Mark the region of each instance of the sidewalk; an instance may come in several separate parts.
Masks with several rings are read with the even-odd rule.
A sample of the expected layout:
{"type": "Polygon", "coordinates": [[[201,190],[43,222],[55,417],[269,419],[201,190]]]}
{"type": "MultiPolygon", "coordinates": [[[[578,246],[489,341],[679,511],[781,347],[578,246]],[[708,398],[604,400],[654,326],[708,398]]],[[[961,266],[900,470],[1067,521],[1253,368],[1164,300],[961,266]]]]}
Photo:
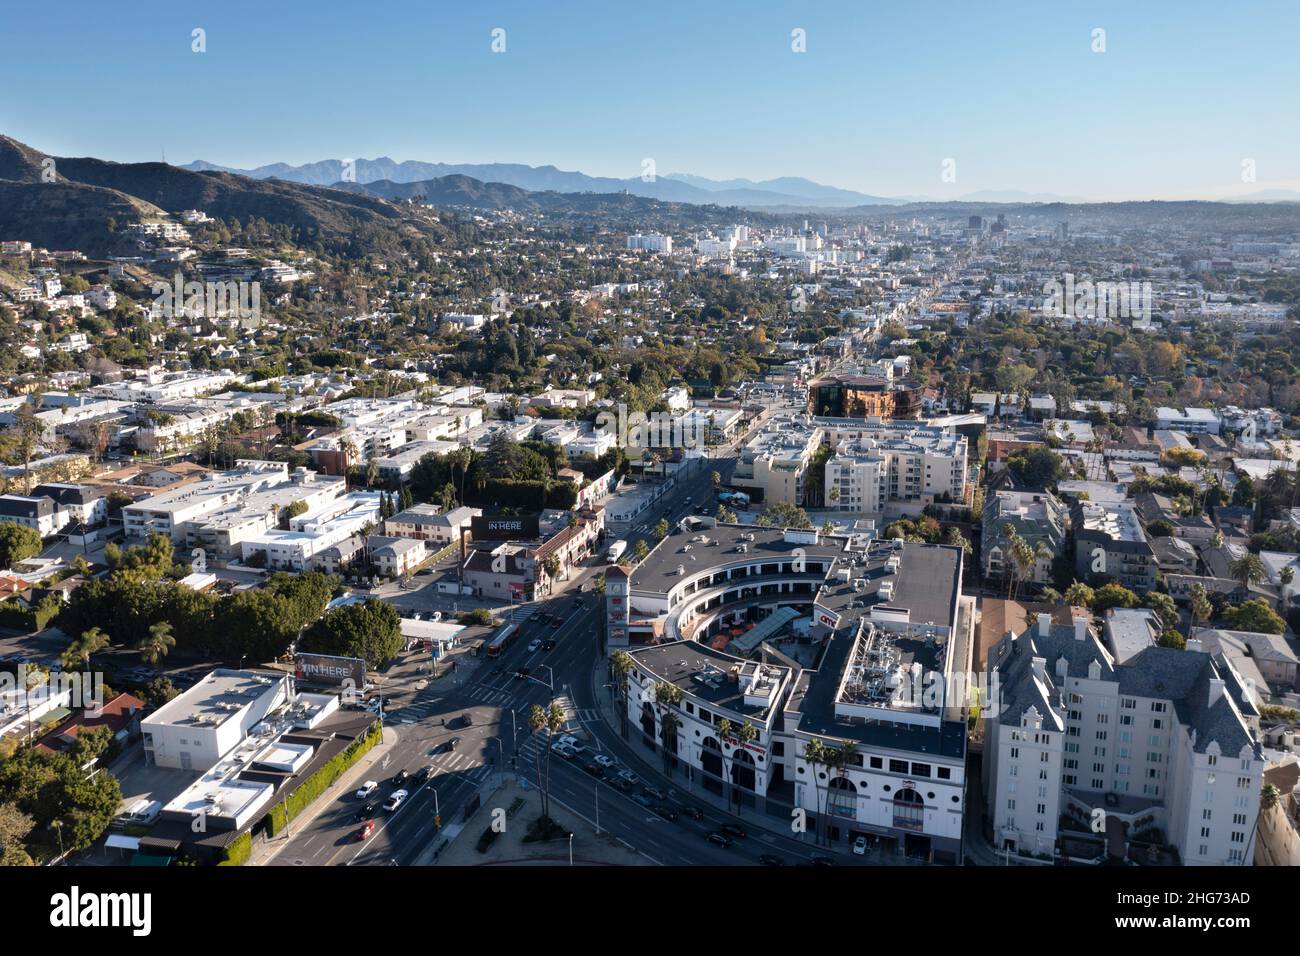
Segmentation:
{"type": "MultiPolygon", "coordinates": [[[[629,720],[627,739],[622,738],[617,695],[610,699],[610,692],[602,686],[609,682],[607,660],[597,660],[592,674],[597,701],[597,710],[601,718],[626,750],[632,754],[631,761],[621,754],[622,762],[629,765],[634,761],[640,765],[629,768],[644,778],[665,782],[689,801],[705,805],[710,809],[743,822],[747,829],[760,829],[780,838],[799,841],[790,831],[787,817],[776,817],[751,807],[738,816],[733,802],[729,807],[726,797],[706,789],[697,774],[688,787],[684,769],[677,771],[671,776],[665,776],[658,750],[653,754],[633,742],[634,737],[640,735],[640,729],[629,720]]],[[[813,851],[830,854],[850,855],[847,849],[836,846],[817,845],[810,834],[805,843],[813,851]]]]}
{"type": "Polygon", "coordinates": [[[256,841],[246,866],[264,866],[276,858],[283,849],[327,807],[331,805],[340,795],[349,791],[360,780],[364,779],[398,741],[397,731],[391,726],[385,725],[381,741],[338,778],[331,787],[317,797],[308,808],[291,821],[286,835],[281,835],[269,840],[256,841]]]}
{"type": "Polygon", "coordinates": [[[541,793],[535,786],[523,786],[508,774],[502,778],[501,785],[454,835],[448,826],[448,841],[435,858],[421,857],[415,865],[439,864],[453,866],[532,865],[565,866],[570,864],[570,850],[573,865],[594,866],[623,866],[650,865],[651,861],[606,832],[597,833],[591,823],[552,796],[550,800],[550,816],[563,828],[573,834],[572,841],[564,839],[533,843],[524,842],[528,824],[541,814],[541,793]],[[506,828],[482,854],[475,845],[491,822],[494,809],[506,811],[506,828]]]}

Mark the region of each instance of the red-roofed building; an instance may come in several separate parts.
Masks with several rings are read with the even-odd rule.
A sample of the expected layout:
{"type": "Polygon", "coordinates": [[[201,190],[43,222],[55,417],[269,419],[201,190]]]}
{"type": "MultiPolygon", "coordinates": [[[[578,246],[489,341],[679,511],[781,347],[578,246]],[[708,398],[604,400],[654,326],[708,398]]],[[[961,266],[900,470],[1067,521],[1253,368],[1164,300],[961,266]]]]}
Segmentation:
{"type": "Polygon", "coordinates": [[[37,743],[37,747],[48,752],[68,752],[74,747],[78,734],[84,729],[107,727],[112,731],[115,740],[123,744],[139,733],[140,716],[144,708],[144,702],[125,691],[106,703],[93,715],[84,709],[57,728],[44,736],[37,743]]]}

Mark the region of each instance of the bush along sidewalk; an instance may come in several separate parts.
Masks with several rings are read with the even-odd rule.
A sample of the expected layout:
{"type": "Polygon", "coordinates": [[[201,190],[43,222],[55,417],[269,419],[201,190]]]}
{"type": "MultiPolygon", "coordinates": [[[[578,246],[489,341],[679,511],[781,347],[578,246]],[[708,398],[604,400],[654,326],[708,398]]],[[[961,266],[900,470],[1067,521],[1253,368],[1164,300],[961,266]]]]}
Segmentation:
{"type": "Polygon", "coordinates": [[[251,855],[252,841],[250,832],[246,831],[241,834],[225,848],[222,859],[216,864],[219,866],[241,866],[245,864],[251,855]]]}
{"type": "Polygon", "coordinates": [[[289,823],[293,819],[327,789],[349,768],[382,739],[382,727],[377,720],[365,735],[357,738],[347,748],[330,760],[283,800],[269,811],[266,819],[268,835],[272,837],[279,835],[289,823]]]}

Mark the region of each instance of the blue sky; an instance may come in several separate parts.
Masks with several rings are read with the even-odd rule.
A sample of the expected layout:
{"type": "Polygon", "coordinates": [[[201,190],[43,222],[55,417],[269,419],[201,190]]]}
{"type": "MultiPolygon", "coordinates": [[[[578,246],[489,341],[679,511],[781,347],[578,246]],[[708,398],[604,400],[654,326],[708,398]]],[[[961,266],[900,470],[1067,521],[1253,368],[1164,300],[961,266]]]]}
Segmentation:
{"type": "Polygon", "coordinates": [[[1300,91],[1296,54],[1300,3],[1256,3],[878,2],[723,0],[686,2],[369,2],[82,0],[65,4],[10,2],[0,7],[9,88],[0,107],[0,130],[46,152],[130,161],[204,159],[231,167],[349,157],[548,164],[598,175],[638,176],[643,158],[654,158],[658,173],[687,172],[717,178],[795,175],[880,195],[955,196],[986,189],[1014,189],[1096,199],[1222,197],[1271,188],[1300,189],[1300,91]],[[191,52],[191,30],[206,30],[207,53],[191,52]],[[791,52],[791,30],[806,30],[807,53],[791,52]],[[491,30],[506,30],[506,53],[491,53],[491,30]],[[1241,182],[1244,159],[1255,161],[1256,183],[1241,182]],[[942,181],[943,160],[955,159],[956,183],[942,181]],[[1105,29],[1105,53],[1092,52],[1094,28],[1105,29]]]}

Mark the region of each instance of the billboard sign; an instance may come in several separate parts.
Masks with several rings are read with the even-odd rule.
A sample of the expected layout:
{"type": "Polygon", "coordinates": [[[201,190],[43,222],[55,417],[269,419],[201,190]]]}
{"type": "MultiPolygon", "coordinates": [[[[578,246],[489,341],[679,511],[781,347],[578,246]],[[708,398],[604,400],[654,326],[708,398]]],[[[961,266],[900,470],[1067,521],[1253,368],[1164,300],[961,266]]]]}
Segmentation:
{"type": "Polygon", "coordinates": [[[471,535],[475,541],[533,540],[540,536],[539,516],[535,514],[508,516],[475,516],[471,518],[471,535]]]}
{"type": "Polygon", "coordinates": [[[357,658],[308,653],[296,653],[295,658],[295,679],[304,682],[339,685],[347,685],[358,690],[366,686],[366,669],[364,660],[357,658]]]}

